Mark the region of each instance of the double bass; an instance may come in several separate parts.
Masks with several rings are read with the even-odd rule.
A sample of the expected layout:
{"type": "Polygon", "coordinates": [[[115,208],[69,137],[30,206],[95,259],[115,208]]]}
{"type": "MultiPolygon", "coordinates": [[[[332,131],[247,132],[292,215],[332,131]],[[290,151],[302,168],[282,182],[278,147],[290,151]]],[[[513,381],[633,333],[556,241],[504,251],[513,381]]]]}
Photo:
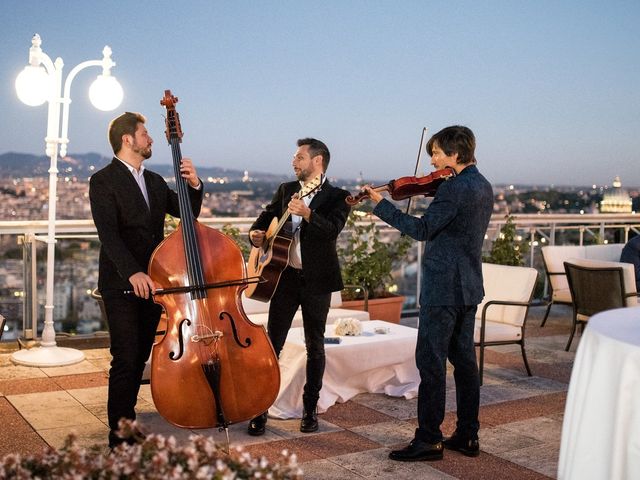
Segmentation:
{"type": "Polygon", "coordinates": [[[165,419],[177,426],[188,428],[226,428],[230,424],[250,419],[267,410],[277,398],[280,382],[278,360],[264,328],[250,322],[242,307],[240,294],[248,285],[245,263],[240,249],[231,238],[213,228],[202,225],[193,217],[186,180],[180,175],[182,129],[175,107],[178,100],[168,89],[160,103],[167,109],[166,133],[172,152],[181,219],[179,226],[155,250],[150,260],[149,275],[157,286],[153,301],[163,306],[167,317],[166,334],[152,347],[151,390],[156,409],[165,419]]]}

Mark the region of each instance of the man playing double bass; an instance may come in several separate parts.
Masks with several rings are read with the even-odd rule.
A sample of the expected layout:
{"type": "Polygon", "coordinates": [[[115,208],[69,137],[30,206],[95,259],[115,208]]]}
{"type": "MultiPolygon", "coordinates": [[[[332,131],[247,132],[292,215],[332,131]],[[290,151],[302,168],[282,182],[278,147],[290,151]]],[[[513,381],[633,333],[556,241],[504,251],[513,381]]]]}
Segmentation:
{"type": "MultiPolygon", "coordinates": [[[[268,333],[276,354],[280,354],[297,309],[301,306],[307,355],[306,378],[303,395],[304,408],[300,429],[304,433],[317,431],[318,427],[316,407],[322,385],[322,379],[325,366],[324,333],[332,292],[342,290],[343,286],[336,249],[336,239],[344,226],[350,209],[344,200],[350,192],[331,186],[324,176],[331,158],[327,145],[317,139],[305,138],[297,141],[297,149],[293,158],[292,165],[298,181],[281,184],[271,202],[259,216],[250,229],[250,241],[256,247],[262,246],[265,238],[265,232],[274,218],[281,218],[288,209],[291,213],[293,240],[289,250],[289,261],[281,276],[270,302],[268,325],[268,333]],[[322,186],[312,194],[299,199],[294,195],[320,175],[322,179],[322,186]]],[[[247,432],[252,435],[263,435],[268,416],[266,412],[251,420],[247,432]]]]}
{"type": "MultiPolygon", "coordinates": [[[[99,262],[99,276],[98,287],[103,299],[109,325],[111,361],[108,396],[109,446],[113,448],[124,441],[116,435],[120,418],[135,420],[135,406],[145,363],[150,353],[162,308],[153,302],[150,294],[156,293],[154,283],[147,274],[149,260],[154,250],[163,239],[165,214],[180,217],[178,194],[171,190],[161,176],[145,169],[142,162],[151,157],[152,140],[145,127],[145,117],[138,113],[126,112],[115,119],[109,125],[108,136],[115,155],[111,163],[91,176],[89,193],[92,213],[101,244],[99,262]]],[[[190,159],[184,158],[181,164],[182,177],[186,179],[194,215],[199,215],[203,194],[202,184],[190,159]]]]}

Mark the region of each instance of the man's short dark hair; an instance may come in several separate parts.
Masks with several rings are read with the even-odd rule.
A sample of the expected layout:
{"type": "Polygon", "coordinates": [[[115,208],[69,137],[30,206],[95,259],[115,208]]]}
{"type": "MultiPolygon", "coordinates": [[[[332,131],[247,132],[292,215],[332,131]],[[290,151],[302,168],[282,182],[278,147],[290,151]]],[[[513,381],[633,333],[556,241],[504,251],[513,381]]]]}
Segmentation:
{"type": "Polygon", "coordinates": [[[426,147],[428,155],[432,156],[433,147],[435,142],[446,155],[450,156],[456,153],[458,154],[457,163],[462,164],[477,163],[474,155],[476,143],[474,134],[469,128],[462,126],[451,126],[443,129],[432,136],[428,142],[426,147]]]}
{"type": "Polygon", "coordinates": [[[122,149],[122,136],[126,134],[135,135],[137,128],[139,122],[143,124],[146,122],[146,118],[142,114],[133,112],[126,112],[121,115],[110,122],[108,132],[109,141],[112,147],[114,154],[116,154],[122,149]]]}
{"type": "Polygon", "coordinates": [[[323,165],[323,169],[326,173],[330,160],[330,153],[328,148],[325,143],[319,140],[312,138],[305,138],[297,140],[297,146],[300,147],[305,145],[309,145],[309,153],[312,158],[318,155],[322,156],[323,165]]]}

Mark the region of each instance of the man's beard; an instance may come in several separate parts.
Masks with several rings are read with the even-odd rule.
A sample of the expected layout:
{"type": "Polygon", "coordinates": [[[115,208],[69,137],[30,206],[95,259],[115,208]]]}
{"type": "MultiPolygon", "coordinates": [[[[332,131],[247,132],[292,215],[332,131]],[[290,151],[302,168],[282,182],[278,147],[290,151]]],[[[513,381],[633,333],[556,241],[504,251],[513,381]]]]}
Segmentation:
{"type": "Polygon", "coordinates": [[[133,145],[132,148],[133,152],[139,154],[145,159],[149,159],[152,155],[152,150],[150,146],[145,148],[141,148],[136,145],[133,145]]]}
{"type": "Polygon", "coordinates": [[[309,179],[311,172],[308,170],[301,169],[298,173],[297,175],[297,179],[300,181],[305,182],[309,179]]]}

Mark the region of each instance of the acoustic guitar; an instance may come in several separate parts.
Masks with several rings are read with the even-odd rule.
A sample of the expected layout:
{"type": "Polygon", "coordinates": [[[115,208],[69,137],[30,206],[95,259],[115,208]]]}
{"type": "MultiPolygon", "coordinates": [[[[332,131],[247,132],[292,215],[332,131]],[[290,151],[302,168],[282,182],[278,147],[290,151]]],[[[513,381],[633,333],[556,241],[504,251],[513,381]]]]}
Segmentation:
{"type": "MultiPolygon", "coordinates": [[[[244,291],[246,297],[265,302],[269,301],[275,292],[282,273],[289,262],[289,253],[295,232],[288,228],[283,228],[292,213],[287,209],[280,219],[273,218],[267,231],[261,247],[252,247],[248,264],[248,276],[261,276],[261,282],[253,283],[244,291]]],[[[295,194],[296,198],[301,199],[317,191],[322,185],[324,175],[320,174],[305,185],[295,194]]]]}

